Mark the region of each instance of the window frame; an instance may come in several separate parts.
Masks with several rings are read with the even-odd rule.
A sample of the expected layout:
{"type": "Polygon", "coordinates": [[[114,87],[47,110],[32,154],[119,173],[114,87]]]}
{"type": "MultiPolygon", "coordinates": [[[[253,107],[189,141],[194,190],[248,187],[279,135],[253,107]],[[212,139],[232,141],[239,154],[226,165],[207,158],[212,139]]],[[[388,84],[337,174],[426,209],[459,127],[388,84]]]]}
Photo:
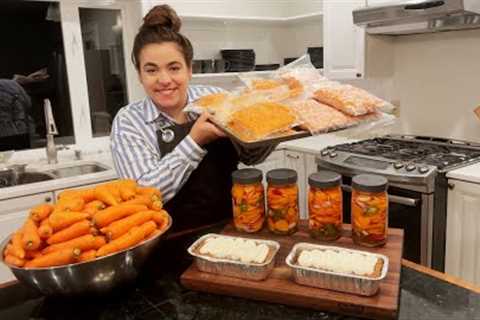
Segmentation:
{"type": "MultiPolygon", "coordinates": [[[[130,61],[130,53],[132,49],[135,32],[138,28],[139,22],[126,14],[127,9],[136,9],[135,2],[138,8],[140,18],[141,9],[136,1],[112,0],[29,0],[43,2],[55,2],[59,4],[66,68],[72,117],[72,121],[75,144],[67,145],[72,150],[85,150],[88,145],[88,151],[110,151],[110,136],[94,137],[91,122],[91,112],[89,100],[87,80],[80,20],[79,8],[114,10],[120,10],[122,22],[122,33],[125,67],[126,71],[127,95],[128,103],[141,96],[135,69],[130,61]]],[[[22,156],[35,157],[45,157],[45,147],[15,151],[22,156]]]]}

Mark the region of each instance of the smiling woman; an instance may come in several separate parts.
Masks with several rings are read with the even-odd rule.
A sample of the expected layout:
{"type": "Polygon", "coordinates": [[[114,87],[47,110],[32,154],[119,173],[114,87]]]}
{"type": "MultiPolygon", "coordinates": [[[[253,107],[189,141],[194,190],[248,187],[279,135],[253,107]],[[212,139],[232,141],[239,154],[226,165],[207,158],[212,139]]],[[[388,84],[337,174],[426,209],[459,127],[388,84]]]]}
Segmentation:
{"type": "MultiPolygon", "coordinates": [[[[137,70],[140,81],[147,95],[144,100],[132,103],[121,109],[114,120],[111,134],[113,160],[119,176],[136,179],[139,184],[153,186],[161,190],[166,209],[173,217],[173,230],[178,231],[214,223],[230,217],[232,213],[230,194],[232,183],[231,175],[244,155],[237,153],[231,141],[227,139],[223,133],[209,121],[209,115],[183,111],[187,103],[208,94],[221,92],[222,89],[209,86],[197,86],[189,85],[192,74],[193,49],[189,40],[180,33],[181,22],[174,10],[166,4],[154,7],[144,18],[144,22],[135,38],[132,55],[132,60],[137,70]]],[[[250,163],[262,159],[269,153],[270,149],[257,153],[256,159],[249,157],[250,163]]]]}

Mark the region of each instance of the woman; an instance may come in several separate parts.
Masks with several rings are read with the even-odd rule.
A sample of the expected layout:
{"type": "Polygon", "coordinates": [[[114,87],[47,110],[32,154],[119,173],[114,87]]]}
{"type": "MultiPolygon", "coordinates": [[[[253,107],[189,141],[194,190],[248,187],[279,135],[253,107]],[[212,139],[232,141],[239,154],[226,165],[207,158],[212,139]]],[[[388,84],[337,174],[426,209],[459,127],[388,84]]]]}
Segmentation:
{"type": "Polygon", "coordinates": [[[138,183],[159,188],[163,195],[166,210],[173,216],[173,231],[179,231],[213,223],[230,217],[232,213],[230,192],[231,186],[231,172],[236,170],[239,159],[248,164],[264,159],[272,148],[257,151],[247,156],[244,152],[239,155],[232,144],[219,129],[209,122],[209,116],[206,112],[199,116],[194,113],[182,111],[189,101],[193,101],[204,95],[218,92],[222,89],[206,86],[191,86],[193,49],[189,40],[179,33],[181,22],[174,10],[167,5],[153,7],[144,18],[144,22],[135,38],[132,59],[147,95],[143,101],[135,102],[121,109],[114,119],[111,135],[114,164],[120,177],[136,179],[138,183]]]}

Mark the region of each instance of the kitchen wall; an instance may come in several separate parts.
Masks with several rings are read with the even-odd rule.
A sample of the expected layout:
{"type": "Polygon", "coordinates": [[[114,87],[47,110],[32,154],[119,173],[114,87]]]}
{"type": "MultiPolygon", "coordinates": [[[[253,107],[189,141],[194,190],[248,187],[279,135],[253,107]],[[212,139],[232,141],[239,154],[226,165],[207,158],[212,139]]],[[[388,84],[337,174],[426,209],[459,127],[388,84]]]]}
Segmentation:
{"type": "Polygon", "coordinates": [[[395,37],[390,40],[392,47],[376,53],[393,54],[393,99],[400,102],[400,117],[398,123],[393,130],[404,133],[449,137],[480,142],[480,120],[475,117],[473,109],[480,104],[480,29],[472,30],[395,37]]]}

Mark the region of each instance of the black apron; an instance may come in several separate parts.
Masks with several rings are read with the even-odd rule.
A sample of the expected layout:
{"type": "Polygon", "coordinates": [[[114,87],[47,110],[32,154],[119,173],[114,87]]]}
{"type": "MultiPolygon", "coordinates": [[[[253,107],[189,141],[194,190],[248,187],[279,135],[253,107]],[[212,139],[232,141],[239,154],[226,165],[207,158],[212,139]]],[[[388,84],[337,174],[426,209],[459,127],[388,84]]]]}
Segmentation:
{"type": "MultiPolygon", "coordinates": [[[[225,138],[221,138],[204,146],[207,151],[207,153],[198,166],[191,174],[178,193],[163,206],[172,217],[173,221],[171,231],[176,232],[194,228],[218,222],[232,217],[232,210],[231,193],[232,181],[231,174],[237,167],[239,159],[238,155],[229,139],[225,138]]],[[[194,122],[188,122],[184,124],[173,124],[168,127],[163,127],[162,130],[157,130],[157,135],[159,147],[162,157],[170,152],[189,134],[194,122]],[[162,131],[164,132],[171,129],[174,133],[174,139],[170,142],[165,142],[162,138],[162,131]]]]}

